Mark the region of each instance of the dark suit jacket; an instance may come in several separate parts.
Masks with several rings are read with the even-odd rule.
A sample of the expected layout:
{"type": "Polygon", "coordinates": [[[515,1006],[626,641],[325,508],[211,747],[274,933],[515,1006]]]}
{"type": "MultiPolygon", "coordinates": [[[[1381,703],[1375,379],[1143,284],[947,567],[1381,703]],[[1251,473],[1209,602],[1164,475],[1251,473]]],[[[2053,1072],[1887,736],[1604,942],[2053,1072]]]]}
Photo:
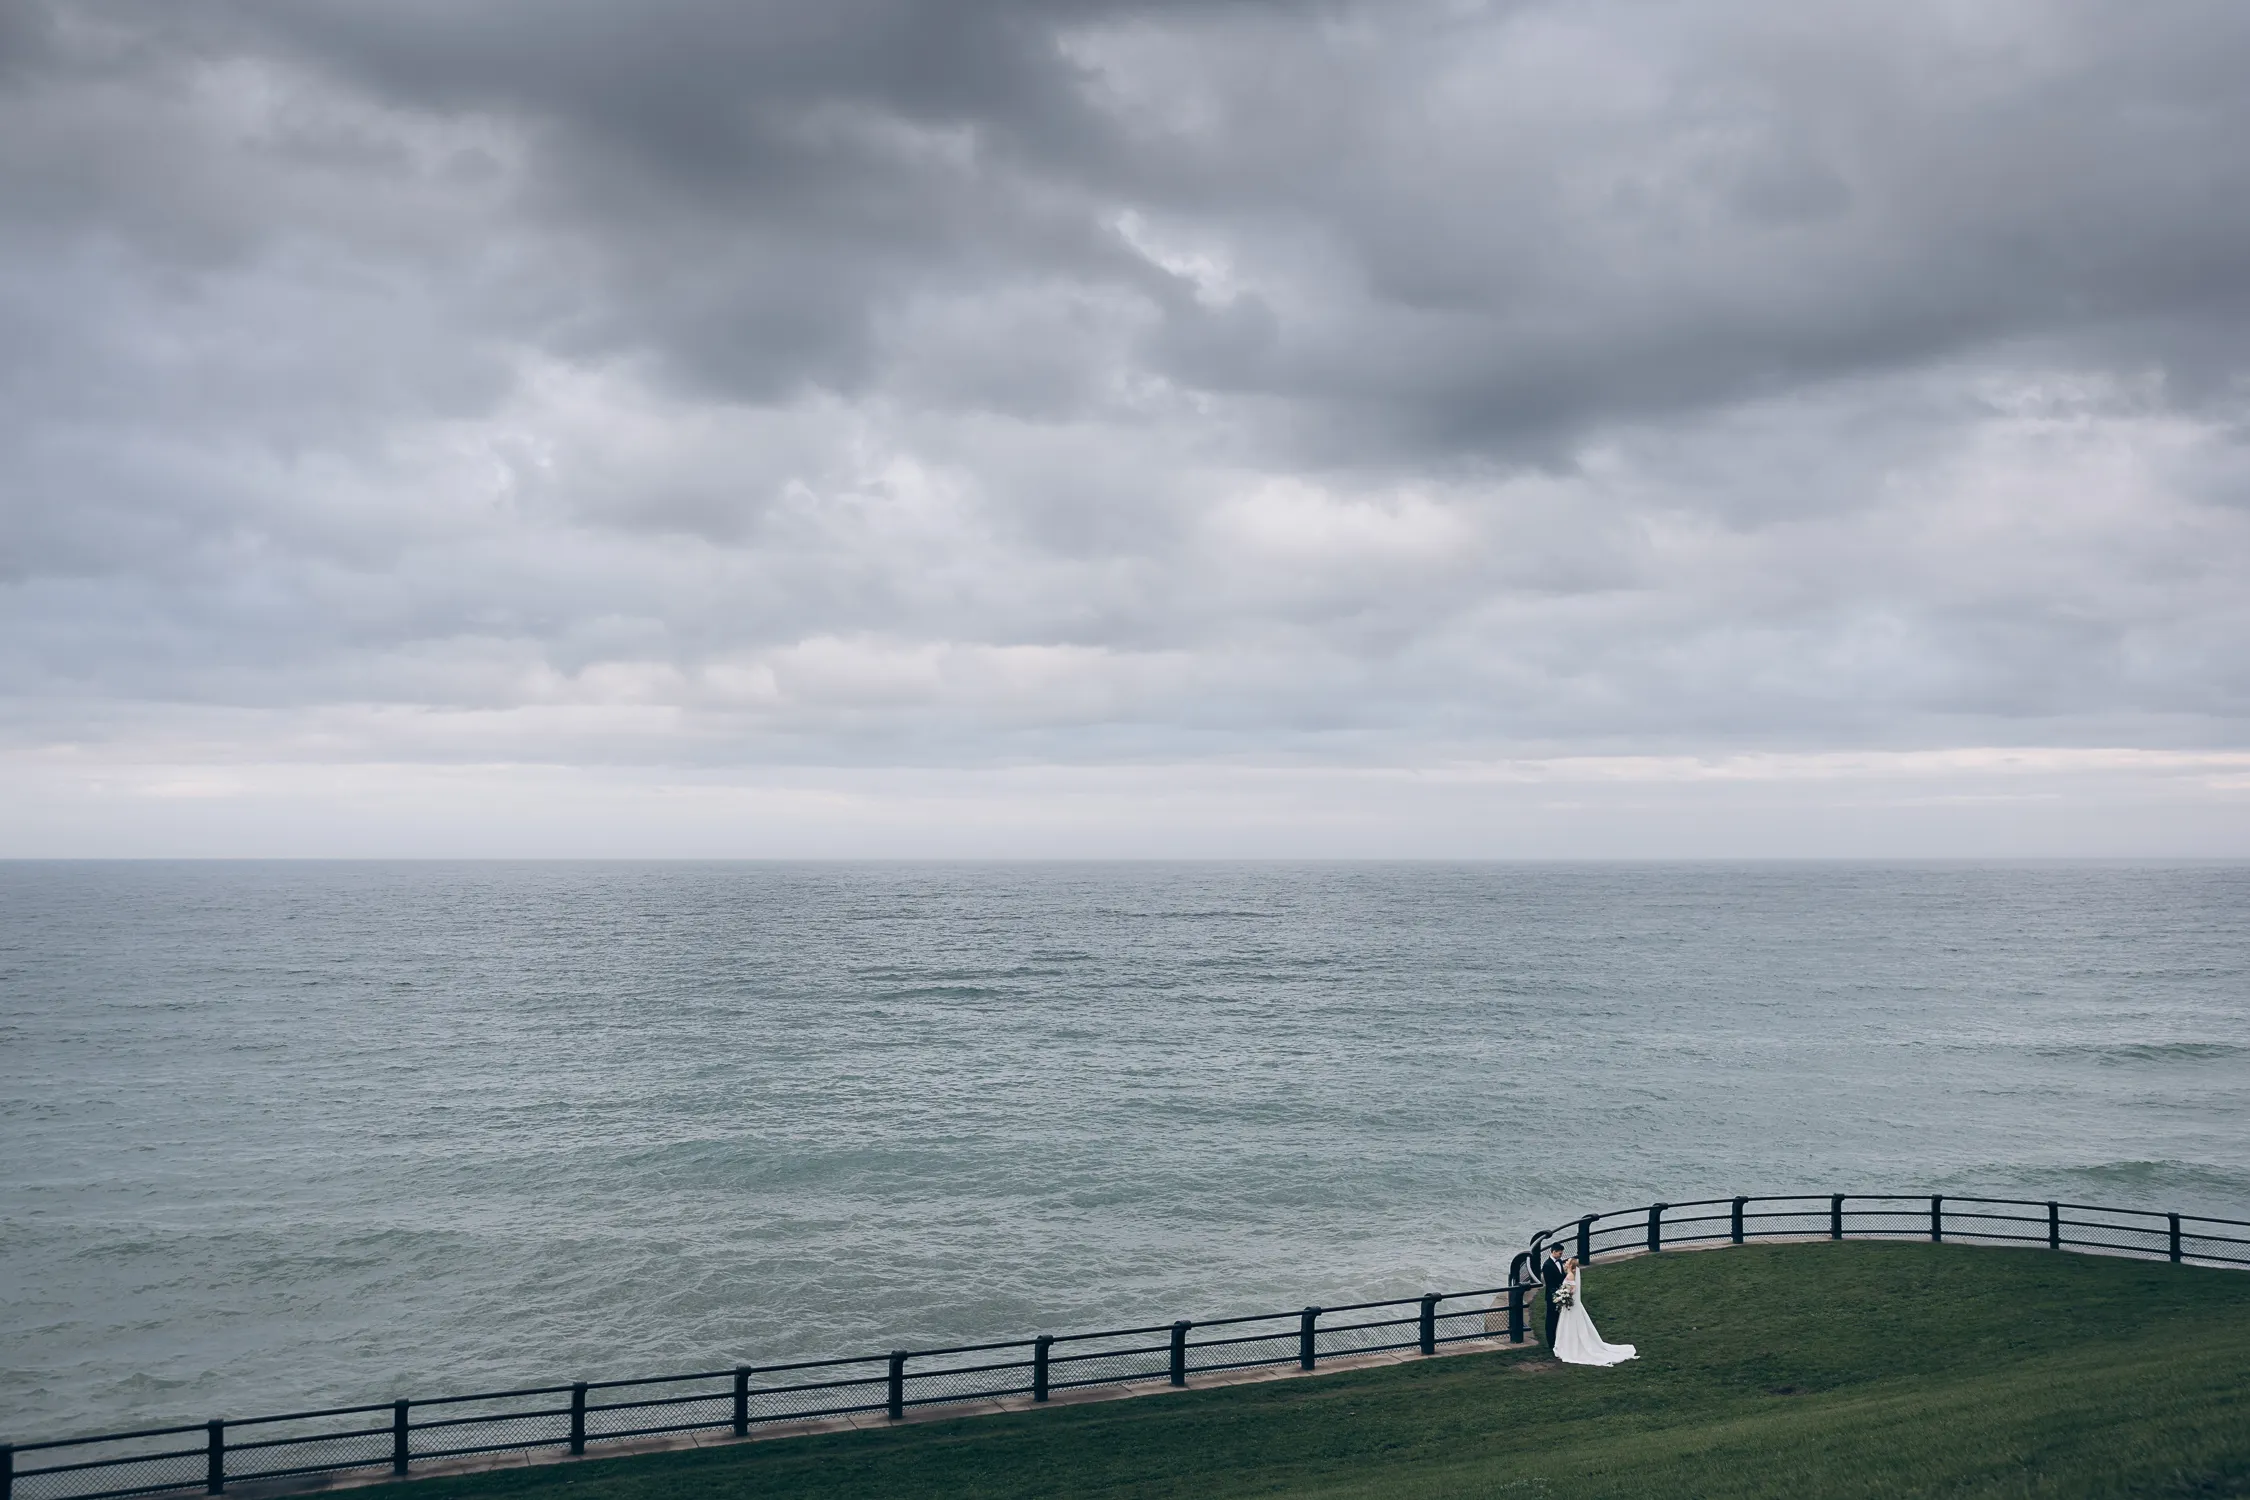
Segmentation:
{"type": "Polygon", "coordinates": [[[1542,1262],[1540,1268],[1541,1281],[1546,1294],[1550,1300],[1558,1296],[1566,1279],[1566,1273],[1561,1259],[1549,1257],[1542,1262]]]}

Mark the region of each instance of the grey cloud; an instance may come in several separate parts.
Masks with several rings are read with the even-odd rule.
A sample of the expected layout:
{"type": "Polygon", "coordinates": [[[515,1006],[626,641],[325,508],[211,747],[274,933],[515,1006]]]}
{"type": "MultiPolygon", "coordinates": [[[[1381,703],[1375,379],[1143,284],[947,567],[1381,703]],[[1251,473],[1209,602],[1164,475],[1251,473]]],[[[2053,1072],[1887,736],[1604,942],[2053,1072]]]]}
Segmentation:
{"type": "Polygon", "coordinates": [[[0,3],[0,675],[19,741],[150,734],[188,713],[348,756],[351,731],[292,729],[290,715],[385,704],[428,728],[427,756],[458,753],[438,721],[479,714],[475,753],[654,760],[1429,755],[1500,743],[1606,750],[1712,744],[2239,743],[2246,718],[2245,313],[2250,307],[2250,20],[2236,7],[1516,6],[540,3],[0,3]]]}
{"type": "MultiPolygon", "coordinates": [[[[1200,389],[1313,403],[1318,433],[1505,453],[1622,413],[1692,409],[1804,379],[1908,365],[2011,339],[2175,319],[2189,341],[2242,316],[2250,241],[2250,171],[2228,147],[2250,123],[2229,59],[2250,61],[2250,24],[2228,6],[2196,6],[2154,26],[2142,12],[2083,4],[1970,22],[1896,7],[1837,6],[1783,17],[1760,5],[1595,13],[1543,6],[1470,15],[1415,8],[786,4],[375,6],[331,2],[284,7],[182,5],[152,67],[188,48],[279,56],[394,109],[512,126],[528,157],[508,192],[552,278],[516,330],[575,352],[640,351],[719,393],[765,401],[811,386],[854,392],[884,385],[904,351],[884,347],[883,320],[1037,281],[1133,298],[1150,323],[1138,352],[1154,373],[1200,389]],[[1115,220],[1146,212],[1242,263],[1239,295],[1201,299],[1119,239],[1115,220]]],[[[1041,410],[1058,383],[1039,368],[965,384],[955,397],[1041,410]]],[[[167,171],[193,204],[250,234],[256,208],[220,209],[230,172],[167,171]]],[[[118,203],[165,196],[145,182],[118,203]]]]}

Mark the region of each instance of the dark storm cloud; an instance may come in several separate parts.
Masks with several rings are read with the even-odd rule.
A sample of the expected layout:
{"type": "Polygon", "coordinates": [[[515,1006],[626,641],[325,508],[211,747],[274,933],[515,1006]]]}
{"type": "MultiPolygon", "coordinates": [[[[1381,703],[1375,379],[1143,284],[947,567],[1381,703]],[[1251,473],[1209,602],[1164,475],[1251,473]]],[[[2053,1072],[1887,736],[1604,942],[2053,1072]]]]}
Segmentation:
{"type": "Polygon", "coordinates": [[[1507,743],[1551,750],[2055,742],[2239,744],[2249,709],[2244,359],[2250,298],[2250,12],[2235,4],[2113,5],[720,3],[710,0],[0,2],[0,684],[22,743],[173,737],[312,756],[1057,760],[1172,754],[1437,755],[1507,743]]]}
{"type": "Polygon", "coordinates": [[[126,154],[97,114],[231,58],[302,68],[383,108],[438,121],[483,119],[523,132],[524,172],[491,190],[518,223],[553,235],[510,324],[564,350],[640,350],[727,395],[760,401],[812,386],[858,392],[885,380],[884,317],[917,300],[1048,279],[1137,303],[1140,362],[1191,387],[1312,403],[1318,424],[1376,425],[1475,450],[1631,412],[1701,406],[1811,378],[1905,365],[2023,337],[2096,339],[2209,381],[2244,313],[2250,241],[2249,101],[2236,83],[2250,50],[2250,16],[2228,5],[1930,12],[1910,7],[1378,7],[647,3],[209,5],[12,9],[9,53],[20,89],[55,106],[18,124],[16,218],[93,219],[159,254],[220,254],[311,227],[375,241],[397,237],[320,198],[416,172],[474,193],[474,150],[436,166],[315,119],[280,120],[255,161],[139,139],[126,154]],[[1119,233],[1128,212],[1227,247],[1245,274],[1233,294],[1205,298],[1119,233]],[[263,193],[277,156],[296,167],[293,192],[263,193]]]}
{"type": "Polygon", "coordinates": [[[652,351],[675,372],[739,398],[768,399],[812,386],[858,390],[875,378],[874,319],[919,292],[1000,283],[1038,272],[1115,279],[1161,293],[1165,280],[1117,242],[1071,160],[1101,154],[1074,72],[1056,52],[1054,27],[1071,19],[1071,7],[671,4],[637,7],[594,5],[195,7],[170,22],[200,46],[255,50],[312,70],[385,105],[443,118],[489,118],[521,131],[528,166],[510,188],[511,206],[571,259],[567,280],[538,305],[537,336],[570,351],[652,351]]]}
{"type": "Polygon", "coordinates": [[[1912,8],[923,5],[516,4],[318,4],[225,12],[244,44],[277,47],[389,103],[451,115],[497,114],[533,133],[526,207],[569,236],[599,280],[549,333],[651,352],[729,394],[760,400],[810,383],[855,391],[883,381],[882,316],[912,299],[1048,276],[1138,299],[1148,320],[1137,356],[1185,385],[1313,403],[1319,417],[1477,450],[1631,412],[1700,406],[1809,378],[1900,366],[2014,338],[2080,336],[2207,375],[2214,323],[2240,328],[2250,256],[2250,165],[2229,145],[2250,134],[2250,17],[2234,6],[1953,11],[1912,8]],[[1247,263],[1239,293],[1204,299],[1120,240],[1117,214],[1138,211],[1224,243],[1247,263]]]}

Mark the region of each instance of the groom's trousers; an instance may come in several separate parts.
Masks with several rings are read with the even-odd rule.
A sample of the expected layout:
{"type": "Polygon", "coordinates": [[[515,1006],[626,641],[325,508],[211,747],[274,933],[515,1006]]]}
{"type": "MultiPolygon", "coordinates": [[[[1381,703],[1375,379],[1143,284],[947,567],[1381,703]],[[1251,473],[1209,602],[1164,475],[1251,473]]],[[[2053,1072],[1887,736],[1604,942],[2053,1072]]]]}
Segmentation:
{"type": "Polygon", "coordinates": [[[1559,1319],[1560,1309],[1553,1293],[1546,1293],[1544,1299],[1545,1303],[1544,1334],[1545,1347],[1551,1352],[1554,1347],[1559,1319]]]}

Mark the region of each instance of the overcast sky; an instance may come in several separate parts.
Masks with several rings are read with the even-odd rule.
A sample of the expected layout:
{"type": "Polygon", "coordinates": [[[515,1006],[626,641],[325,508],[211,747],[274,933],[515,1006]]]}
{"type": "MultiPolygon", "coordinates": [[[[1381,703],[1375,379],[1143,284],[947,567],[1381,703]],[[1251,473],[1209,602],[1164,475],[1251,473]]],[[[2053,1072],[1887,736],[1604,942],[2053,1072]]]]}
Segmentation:
{"type": "Polygon", "coordinates": [[[0,854],[1234,854],[1475,855],[2250,854],[2250,8],[2238,0],[1263,4],[976,0],[0,0],[0,854]]]}

